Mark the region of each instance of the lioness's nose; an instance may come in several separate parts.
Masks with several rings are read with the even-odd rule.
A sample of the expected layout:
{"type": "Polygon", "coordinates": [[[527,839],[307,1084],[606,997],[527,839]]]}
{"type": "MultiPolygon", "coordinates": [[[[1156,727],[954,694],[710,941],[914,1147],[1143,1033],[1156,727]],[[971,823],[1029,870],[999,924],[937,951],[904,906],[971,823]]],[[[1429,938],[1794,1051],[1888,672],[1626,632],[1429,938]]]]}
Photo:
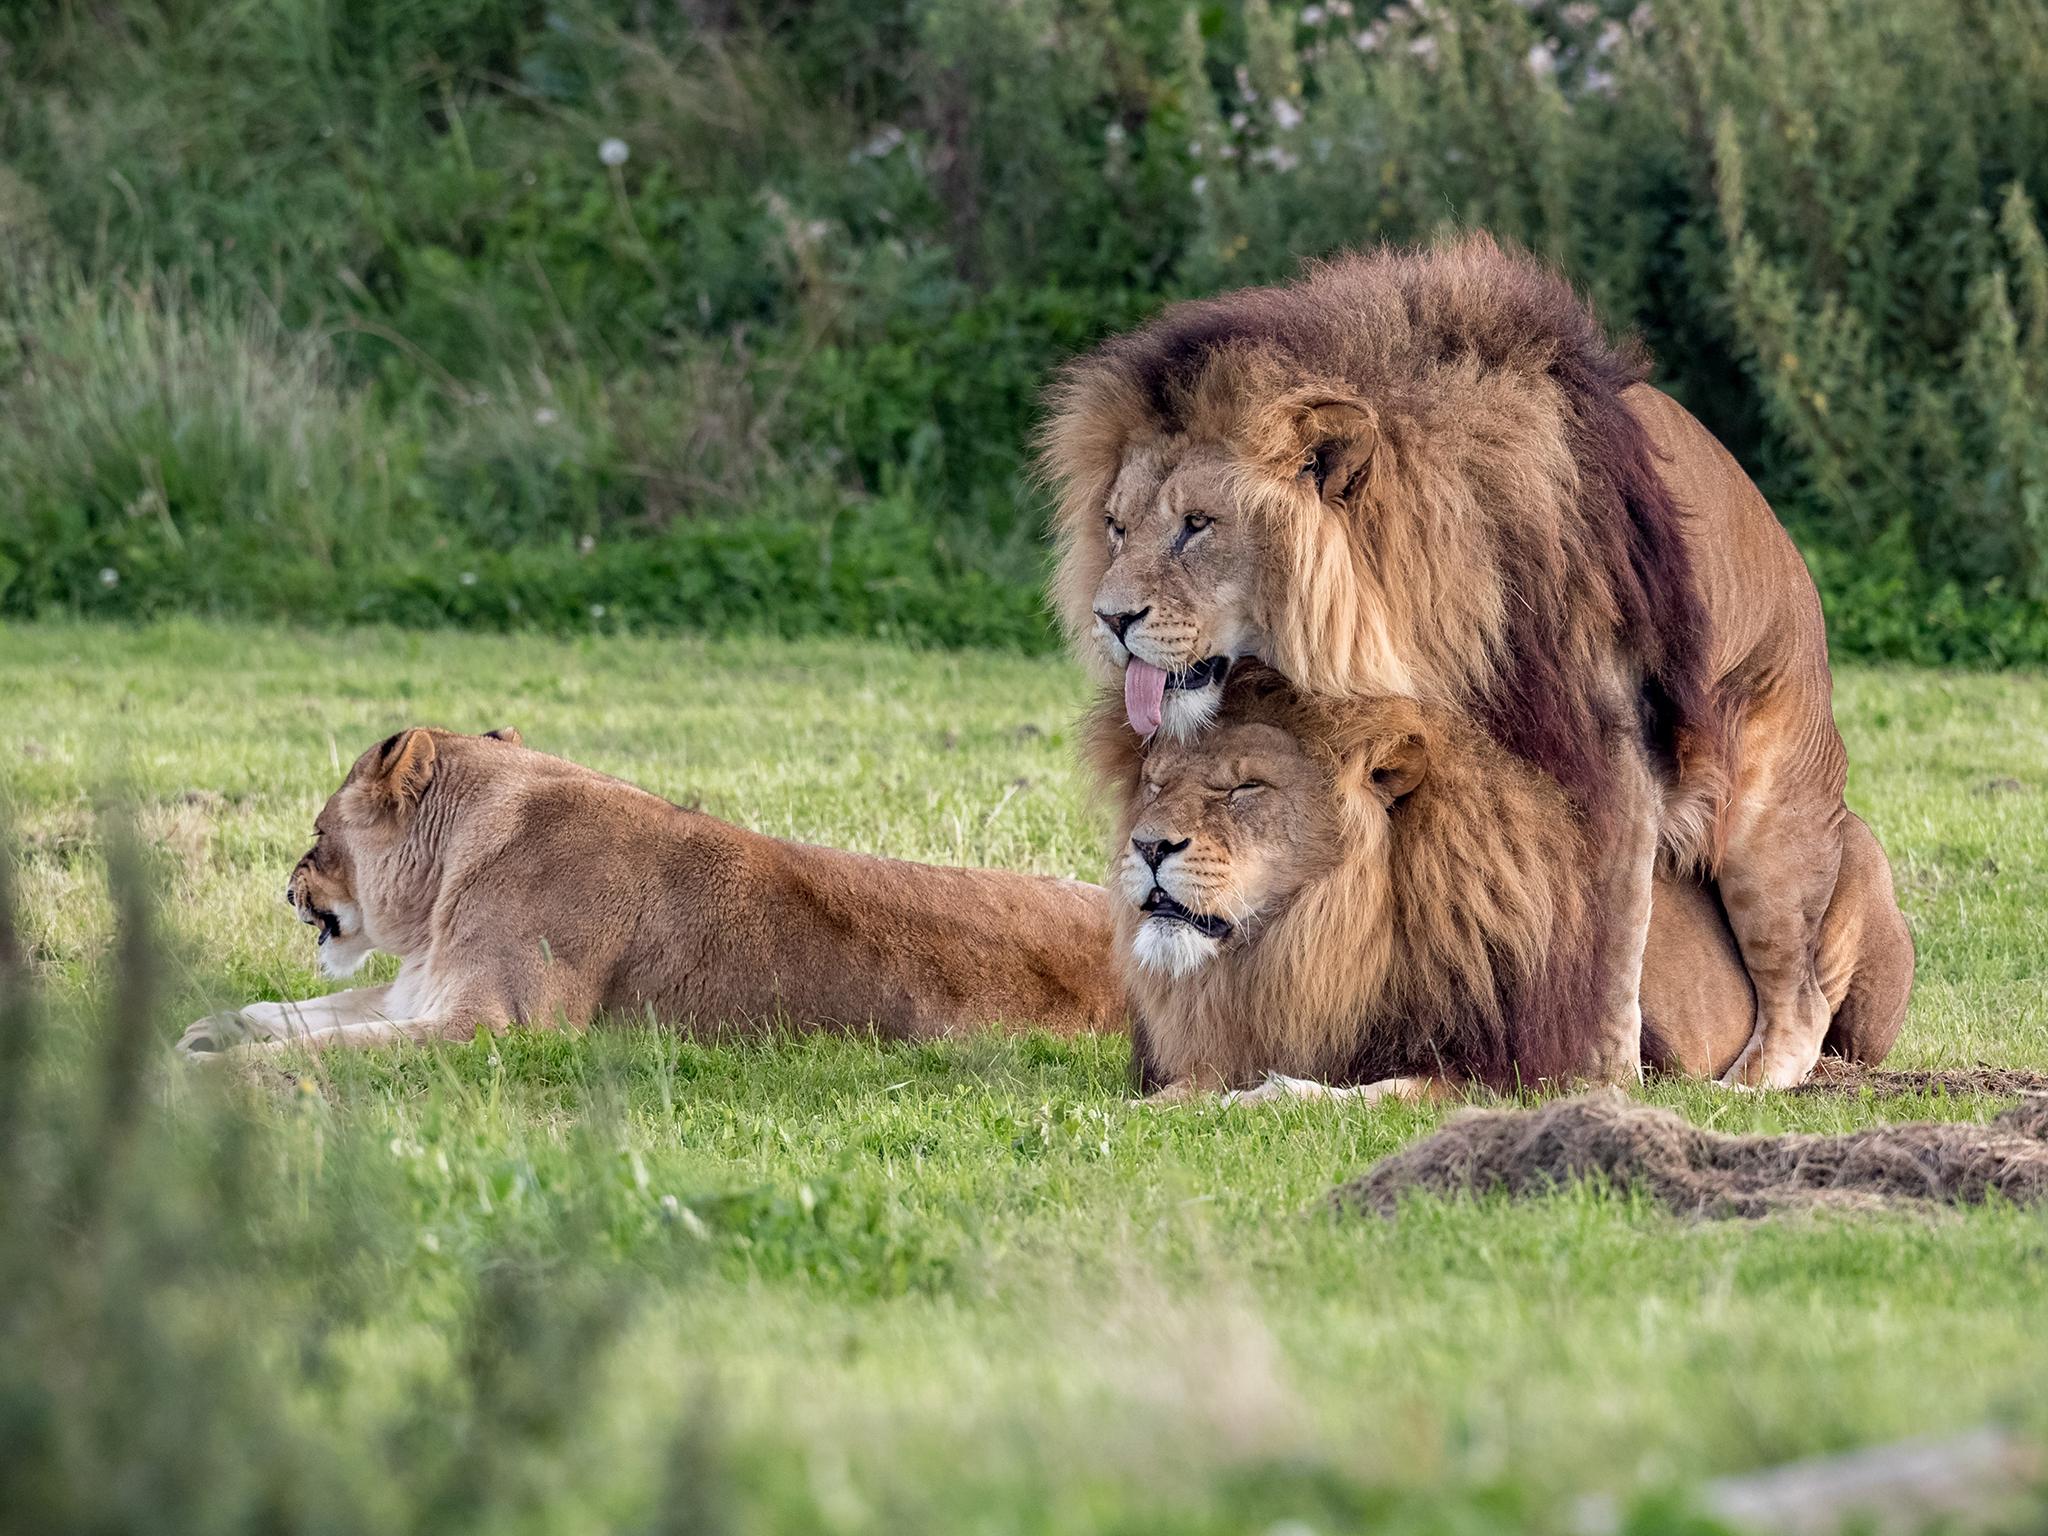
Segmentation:
{"type": "Polygon", "coordinates": [[[1107,613],[1100,610],[1094,610],[1097,618],[1108,627],[1119,641],[1123,640],[1128,629],[1146,616],[1150,611],[1148,606],[1139,610],[1117,613],[1107,613]]]}
{"type": "Polygon", "coordinates": [[[1149,868],[1156,872],[1165,858],[1186,850],[1191,842],[1185,838],[1177,841],[1140,839],[1133,837],[1132,847],[1149,868]]]}

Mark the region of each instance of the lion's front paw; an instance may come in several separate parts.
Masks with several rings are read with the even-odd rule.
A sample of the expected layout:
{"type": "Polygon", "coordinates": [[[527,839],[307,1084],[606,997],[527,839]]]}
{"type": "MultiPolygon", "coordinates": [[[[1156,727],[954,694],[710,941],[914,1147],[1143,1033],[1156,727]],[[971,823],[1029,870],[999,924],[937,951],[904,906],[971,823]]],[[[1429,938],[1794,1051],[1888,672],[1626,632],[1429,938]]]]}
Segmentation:
{"type": "Polygon", "coordinates": [[[203,1018],[188,1026],[175,1044],[176,1053],[185,1058],[215,1057],[254,1038],[239,1012],[227,1011],[203,1018]]]}
{"type": "Polygon", "coordinates": [[[1341,1096],[1337,1090],[1322,1082],[1273,1072],[1257,1087],[1230,1095],[1225,1102],[1249,1105],[1263,1105],[1275,1103],[1323,1100],[1341,1096]]]}

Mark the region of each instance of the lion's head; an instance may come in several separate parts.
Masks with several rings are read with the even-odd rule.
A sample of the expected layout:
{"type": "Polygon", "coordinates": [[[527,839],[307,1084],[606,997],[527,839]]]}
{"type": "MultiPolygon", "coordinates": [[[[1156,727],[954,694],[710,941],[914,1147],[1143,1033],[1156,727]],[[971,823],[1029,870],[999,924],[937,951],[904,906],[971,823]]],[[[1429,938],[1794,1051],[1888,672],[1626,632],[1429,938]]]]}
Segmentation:
{"type": "Polygon", "coordinates": [[[1189,734],[1215,711],[1214,658],[1260,657],[1312,694],[1402,694],[1457,706],[1580,794],[1607,774],[1601,734],[1616,697],[1650,674],[1683,715],[1696,696],[1700,620],[1673,507],[1655,472],[1645,433],[1620,398],[1645,372],[1639,355],[1613,347],[1566,282],[1540,263],[1478,236],[1421,251],[1372,251],[1313,268],[1296,284],[1178,305],[1071,365],[1054,388],[1040,444],[1040,469],[1057,494],[1055,601],[1076,653],[1126,690],[1126,716],[1139,733],[1189,734]]]}
{"type": "Polygon", "coordinates": [[[461,758],[471,741],[521,745],[518,731],[508,728],[471,738],[433,728],[414,728],[394,734],[362,754],[315,818],[315,842],[293,869],[284,896],[302,922],[316,928],[321,970],[334,977],[350,976],[378,949],[402,953],[423,947],[424,935],[416,931],[430,905],[423,861],[407,857],[422,803],[453,757],[461,758]]]}
{"type": "Polygon", "coordinates": [[[1588,839],[1556,783],[1510,758],[1447,710],[1396,697],[1325,700],[1300,695],[1273,670],[1254,663],[1232,669],[1215,723],[1196,740],[1137,743],[1108,697],[1091,718],[1090,750],[1123,799],[1113,886],[1121,895],[1117,943],[1139,1019],[1147,1077],[1154,1082],[1206,1077],[1230,1085],[1275,1070],[1337,1081],[1450,1066],[1487,1080],[1563,1075],[1580,1068],[1574,1032],[1595,1027],[1586,989],[1588,839]]]}

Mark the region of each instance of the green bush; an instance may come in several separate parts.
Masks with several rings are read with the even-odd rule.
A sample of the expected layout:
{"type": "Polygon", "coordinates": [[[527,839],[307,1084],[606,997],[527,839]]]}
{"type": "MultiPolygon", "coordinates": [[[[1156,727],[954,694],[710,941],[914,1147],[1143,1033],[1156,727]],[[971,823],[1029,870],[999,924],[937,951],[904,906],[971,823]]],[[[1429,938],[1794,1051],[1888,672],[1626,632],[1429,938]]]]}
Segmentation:
{"type": "Polygon", "coordinates": [[[90,9],[17,7],[0,20],[0,260],[15,270],[0,358],[0,612],[201,610],[526,623],[586,622],[592,605],[635,622],[880,627],[950,639],[1038,644],[1041,503],[1024,470],[1038,389],[1057,361],[1176,296],[1281,277],[1334,248],[1481,224],[1561,262],[1615,323],[1647,336],[1664,382],[1754,471],[1823,574],[1838,651],[2041,662],[2048,567],[2048,266],[2038,214],[2048,183],[2048,0],[1956,8],[1903,0],[1474,0],[1116,7],[1099,0],[646,4],[639,0],[286,0],[254,7],[120,0],[90,9]]]}

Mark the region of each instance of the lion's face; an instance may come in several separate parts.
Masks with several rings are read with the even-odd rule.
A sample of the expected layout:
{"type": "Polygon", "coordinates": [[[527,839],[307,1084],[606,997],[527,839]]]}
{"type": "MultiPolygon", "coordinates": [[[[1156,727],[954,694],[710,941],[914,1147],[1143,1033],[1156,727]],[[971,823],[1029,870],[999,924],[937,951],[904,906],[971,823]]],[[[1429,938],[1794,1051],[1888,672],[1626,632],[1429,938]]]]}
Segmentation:
{"type": "MultiPolygon", "coordinates": [[[[417,811],[430,788],[446,779],[440,770],[444,747],[467,753],[466,743],[487,741],[519,746],[518,733],[508,728],[471,739],[428,728],[399,731],[362,755],[315,819],[315,842],[294,868],[284,895],[302,922],[316,928],[321,970],[334,977],[351,975],[378,949],[404,954],[421,944],[425,913],[432,900],[432,883],[422,878],[435,861],[422,856],[417,811]]],[[[459,784],[442,795],[461,793],[459,784]]],[[[429,836],[437,819],[428,818],[429,836]]]]}
{"type": "Polygon", "coordinates": [[[1148,753],[1140,782],[1138,812],[1118,861],[1117,882],[1125,898],[1143,915],[1133,941],[1133,957],[1142,968],[1171,977],[1187,976],[1230,948],[1248,943],[1257,925],[1276,916],[1301,889],[1337,862],[1343,833],[1328,771],[1288,732],[1267,723],[1233,723],[1226,721],[1190,743],[1162,740],[1148,753]]]}
{"type": "Polygon", "coordinates": [[[1259,556],[1252,523],[1233,492],[1233,462],[1219,447],[1200,447],[1176,453],[1149,447],[1128,455],[1103,508],[1099,574],[1093,584],[1094,639],[1111,668],[1126,673],[1127,703],[1134,729],[1189,740],[1214,718],[1229,661],[1260,653],[1262,638],[1253,613],[1259,556]]]}
{"type": "Polygon", "coordinates": [[[344,977],[356,972],[377,946],[365,927],[363,910],[356,893],[354,847],[360,828],[352,824],[343,805],[346,787],[330,798],[315,823],[315,843],[297,863],[286,886],[285,899],[303,923],[316,927],[320,969],[329,976],[344,977]]]}

